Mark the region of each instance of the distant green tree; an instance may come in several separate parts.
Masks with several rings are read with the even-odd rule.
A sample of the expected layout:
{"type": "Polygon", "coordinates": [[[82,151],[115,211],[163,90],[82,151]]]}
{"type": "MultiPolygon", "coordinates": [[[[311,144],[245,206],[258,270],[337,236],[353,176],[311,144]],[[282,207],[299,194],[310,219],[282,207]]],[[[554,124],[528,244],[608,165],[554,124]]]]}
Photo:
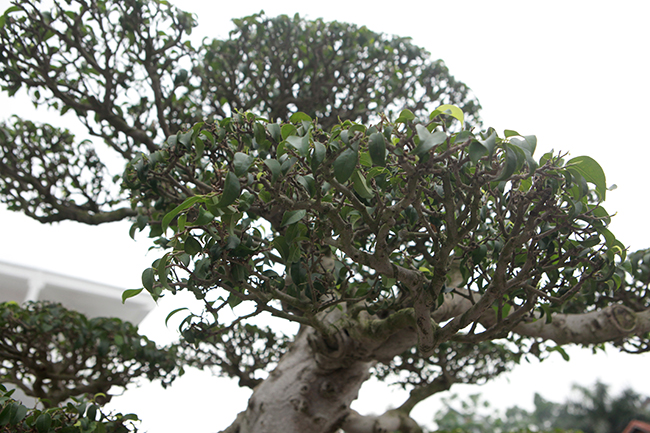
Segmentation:
{"type": "Polygon", "coordinates": [[[536,393],[534,399],[535,408],[531,413],[516,406],[508,409],[502,414],[491,409],[490,403],[476,394],[463,401],[458,401],[456,396],[445,401],[445,409],[438,412],[435,417],[440,432],[461,431],[471,433],[538,431],[581,431],[585,433],[621,433],[631,420],[650,421],[650,398],[641,395],[630,389],[623,390],[619,395],[611,396],[607,386],[599,381],[591,388],[575,385],[574,389],[578,393],[577,397],[561,403],[550,402],[536,393]]]}

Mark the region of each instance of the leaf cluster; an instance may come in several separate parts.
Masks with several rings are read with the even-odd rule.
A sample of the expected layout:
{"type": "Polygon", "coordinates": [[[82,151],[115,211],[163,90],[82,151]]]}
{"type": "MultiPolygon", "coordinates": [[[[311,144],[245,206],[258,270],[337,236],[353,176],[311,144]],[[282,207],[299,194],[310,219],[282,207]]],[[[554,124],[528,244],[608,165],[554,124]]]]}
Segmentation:
{"type": "Polygon", "coordinates": [[[12,398],[13,390],[8,390],[0,384],[0,432],[5,433],[118,433],[138,432],[138,430],[134,424],[138,419],[136,415],[132,414],[111,413],[107,414],[92,400],[74,398],[64,406],[47,408],[42,410],[38,409],[30,409],[12,398]]]}

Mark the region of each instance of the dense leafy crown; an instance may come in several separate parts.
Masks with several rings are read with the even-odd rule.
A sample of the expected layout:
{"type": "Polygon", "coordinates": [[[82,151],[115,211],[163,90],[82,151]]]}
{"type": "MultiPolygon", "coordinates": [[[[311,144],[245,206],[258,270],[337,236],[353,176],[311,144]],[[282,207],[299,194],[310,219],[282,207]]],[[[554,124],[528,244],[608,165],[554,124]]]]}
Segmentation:
{"type": "Polygon", "coordinates": [[[75,142],[69,132],[16,119],[0,125],[0,193],[11,210],[22,210],[43,223],[71,219],[94,225],[136,215],[124,204],[125,197],[112,184],[110,173],[141,151],[154,152],[167,137],[200,121],[224,119],[238,111],[251,111],[282,122],[297,109],[319,117],[324,125],[332,125],[339,120],[367,121],[371,113],[409,108],[422,115],[435,104],[448,103],[459,104],[476,124],[479,104],[464,84],[456,81],[441,61],[431,61],[429,53],[403,38],[390,37],[348,24],[305,20],[298,16],[269,18],[261,14],[237,20],[228,40],[205,40],[196,48],[188,38],[196,23],[191,14],[180,11],[163,0],[84,0],[56,1],[51,11],[41,11],[41,0],[18,1],[0,17],[0,85],[10,96],[25,88],[35,104],[76,116],[91,136],[101,138],[107,149],[98,150],[103,159],[97,159],[96,145],[89,141],[75,142]]]}
{"type": "MultiPolygon", "coordinates": [[[[557,311],[580,290],[611,290],[623,282],[614,272],[614,256],[625,256],[624,248],[606,228],[611,218],[599,203],[606,195],[605,178],[599,165],[587,156],[567,160],[551,154],[533,160],[536,138],[507,131],[502,139],[493,130],[478,134],[471,131],[449,132],[441,119],[449,115],[463,121],[462,112],[455,106],[442,106],[431,114],[431,121],[420,124],[409,110],[403,111],[394,123],[386,119],[371,127],[347,121],[326,132],[305,113],[295,113],[288,124],[271,123],[250,113],[237,115],[215,124],[198,124],[187,131],[170,137],[159,151],[137,157],[125,171],[124,185],[133,192],[133,204],[140,212],[132,231],[150,226],[150,234],[166,253],[142,274],[144,287],[156,298],[169,291],[188,290],[204,301],[207,316],[189,315],[181,326],[189,341],[221,333],[245,319],[264,311],[318,329],[333,348],[340,346],[340,328],[359,339],[371,338],[381,342],[407,327],[417,327],[420,355],[430,356],[439,343],[452,340],[473,344],[507,335],[512,327],[557,311]],[[443,311],[449,296],[464,297],[473,304],[466,313],[445,323],[433,324],[428,320],[431,309],[443,311]],[[229,324],[219,321],[221,308],[250,304],[246,315],[229,324]],[[344,312],[333,324],[330,312],[335,309],[344,312]]],[[[574,303],[571,308],[587,311],[590,305],[574,303]]],[[[379,356],[375,353],[358,353],[359,358],[379,356]]]]}

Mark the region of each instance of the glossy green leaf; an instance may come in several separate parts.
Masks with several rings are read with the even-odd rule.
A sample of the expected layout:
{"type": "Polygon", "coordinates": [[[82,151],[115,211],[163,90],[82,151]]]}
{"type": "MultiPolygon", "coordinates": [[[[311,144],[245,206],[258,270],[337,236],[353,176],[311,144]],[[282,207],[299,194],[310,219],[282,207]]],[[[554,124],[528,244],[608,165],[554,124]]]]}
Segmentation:
{"type": "Polygon", "coordinates": [[[272,176],[271,183],[275,183],[275,182],[282,173],[281,166],[281,165],[277,160],[273,159],[266,159],[268,160],[264,160],[264,163],[271,172],[272,176]]]}
{"type": "Polygon", "coordinates": [[[36,418],[36,422],[34,426],[39,433],[47,433],[50,429],[51,424],[52,426],[52,418],[49,413],[45,412],[43,412],[36,418]]]}
{"type": "Polygon", "coordinates": [[[302,176],[298,175],[296,178],[299,183],[308,191],[311,196],[315,195],[316,191],[316,184],[313,175],[309,174],[309,175],[302,176]]]}
{"type": "Polygon", "coordinates": [[[362,197],[367,199],[371,199],[375,196],[372,190],[368,185],[365,179],[359,170],[355,170],[352,175],[353,187],[356,192],[362,197]]]}
{"type": "Polygon", "coordinates": [[[238,177],[232,172],[228,172],[226,179],[224,183],[224,187],[223,192],[219,201],[218,206],[222,208],[226,207],[233,203],[239,196],[241,191],[240,183],[238,177]]]}
{"type": "Polygon", "coordinates": [[[614,235],[611,231],[606,228],[597,228],[597,230],[605,239],[605,243],[608,249],[607,254],[610,259],[613,259],[616,254],[623,260],[625,260],[627,251],[625,247],[614,235]]]}
{"type": "Polygon", "coordinates": [[[311,122],[312,120],[310,116],[305,113],[301,112],[295,112],[297,113],[293,113],[290,117],[290,121],[293,123],[297,123],[302,121],[311,122]]]}
{"type": "Polygon", "coordinates": [[[14,425],[19,423],[19,422],[23,420],[27,413],[27,407],[21,404],[17,404],[15,411],[12,415],[10,422],[10,424],[14,425]]]}
{"type": "Polygon", "coordinates": [[[595,185],[596,192],[601,200],[605,200],[607,188],[606,183],[606,178],[602,168],[593,158],[586,156],[579,156],[568,161],[566,166],[576,170],[583,176],[586,181],[595,185]]]}
{"type": "Polygon", "coordinates": [[[487,149],[489,153],[489,155],[492,155],[496,146],[496,139],[497,137],[496,132],[493,131],[485,140],[479,142],[487,149]]]}
{"type": "Polygon", "coordinates": [[[475,164],[484,156],[488,154],[488,149],[484,145],[477,141],[472,141],[469,146],[468,149],[469,156],[471,161],[475,164]]]}
{"type": "Polygon", "coordinates": [[[502,170],[499,176],[494,181],[498,182],[509,179],[517,170],[518,160],[516,151],[510,146],[505,146],[506,152],[506,156],[502,170]]]}
{"type": "Polygon", "coordinates": [[[437,131],[431,134],[423,125],[416,125],[416,130],[420,139],[420,143],[410,153],[417,156],[422,156],[428,152],[436,146],[446,141],[447,137],[446,133],[442,131],[437,131]]]}
{"type": "Polygon", "coordinates": [[[202,245],[197,239],[190,235],[185,241],[184,246],[184,251],[190,255],[191,256],[193,256],[202,251],[202,245]]]}
{"type": "Polygon", "coordinates": [[[326,147],[321,142],[314,142],[314,147],[312,151],[311,162],[311,168],[315,171],[318,167],[324,160],[326,156],[326,147]]]}
{"type": "Polygon", "coordinates": [[[464,123],[464,115],[461,109],[454,105],[446,104],[438,107],[430,114],[429,118],[432,119],[437,116],[441,114],[446,114],[451,116],[455,118],[460,121],[462,126],[464,123]]]}
{"type": "MultiPolygon", "coordinates": [[[[170,289],[168,282],[168,271],[167,267],[169,258],[169,253],[162,256],[158,261],[156,268],[156,272],[158,275],[160,284],[166,289],[170,289]]],[[[157,296],[160,294],[160,290],[156,290],[155,286],[153,294],[157,296]]]]}
{"type": "Polygon", "coordinates": [[[143,286],[147,291],[152,292],[154,283],[154,272],[153,268],[148,268],[144,270],[142,274],[141,279],[143,286]]]}
{"type": "Polygon", "coordinates": [[[97,410],[98,409],[96,405],[95,404],[91,404],[88,408],[86,414],[86,416],[89,420],[94,421],[96,420],[97,410]]]}
{"type": "MultiPolygon", "coordinates": [[[[200,207],[199,211],[199,215],[198,215],[196,220],[191,223],[193,225],[197,226],[201,226],[206,225],[213,221],[215,217],[210,211],[202,207],[200,207]]],[[[219,201],[219,206],[221,206],[221,204],[219,201]]]]}
{"type": "Polygon", "coordinates": [[[400,114],[397,120],[396,119],[396,123],[405,123],[408,121],[415,119],[415,115],[412,111],[408,109],[404,109],[400,114]]]}
{"type": "Polygon", "coordinates": [[[170,312],[167,316],[164,322],[166,327],[167,325],[168,327],[168,322],[172,316],[173,316],[179,312],[181,311],[188,310],[188,311],[190,310],[186,307],[180,307],[182,308],[178,308],[170,312]]]}
{"type": "Polygon", "coordinates": [[[384,136],[380,132],[376,132],[371,134],[369,138],[368,147],[369,153],[373,164],[380,166],[385,166],[386,148],[386,144],[384,136]]]}
{"type": "MultiPolygon", "coordinates": [[[[139,289],[131,289],[125,290],[122,294],[122,303],[124,304],[126,300],[132,297],[136,296],[141,293],[143,289],[141,288],[139,289]]],[[[144,284],[144,272],[143,274],[143,286],[144,284]]]]}
{"type": "Polygon", "coordinates": [[[284,213],[281,225],[283,227],[291,225],[296,223],[306,216],[306,210],[300,209],[301,210],[289,211],[284,213]]]}
{"type": "Polygon", "coordinates": [[[287,138],[295,133],[297,129],[294,125],[290,124],[283,124],[281,128],[281,136],[283,140],[286,140],[287,138]]]}
{"type": "Polygon", "coordinates": [[[356,167],[358,160],[358,151],[348,148],[341,153],[334,162],[333,165],[334,175],[337,181],[341,183],[345,183],[349,179],[356,167]]]}
{"type": "Polygon", "coordinates": [[[233,161],[233,165],[235,174],[239,177],[244,176],[248,171],[256,158],[241,152],[237,152],[234,156],[233,161]]]}
{"type": "Polygon", "coordinates": [[[0,413],[0,427],[7,425],[10,421],[11,420],[13,405],[9,404],[4,407],[0,413]]]}
{"type": "Polygon", "coordinates": [[[305,157],[309,154],[309,140],[308,136],[301,137],[297,136],[289,136],[286,140],[288,144],[296,150],[300,156],[305,157]]]}
{"type": "Polygon", "coordinates": [[[279,142],[282,140],[282,136],[281,129],[280,125],[276,123],[272,123],[267,125],[267,129],[272,138],[275,142],[279,142]]]}
{"type": "Polygon", "coordinates": [[[163,233],[166,231],[174,217],[175,217],[181,212],[189,208],[198,202],[204,202],[208,199],[204,196],[200,195],[196,195],[186,199],[186,200],[164,216],[162,220],[162,229],[163,233]]]}

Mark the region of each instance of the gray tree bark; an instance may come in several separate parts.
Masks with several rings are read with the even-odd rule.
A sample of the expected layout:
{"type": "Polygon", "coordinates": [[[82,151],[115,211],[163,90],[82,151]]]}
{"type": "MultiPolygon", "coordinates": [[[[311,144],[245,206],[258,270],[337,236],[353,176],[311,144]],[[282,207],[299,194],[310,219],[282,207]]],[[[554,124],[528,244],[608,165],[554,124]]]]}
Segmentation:
{"type": "MultiPolygon", "coordinates": [[[[350,409],[351,402],[357,398],[360,387],[369,377],[369,371],[376,360],[388,360],[416,344],[418,340],[416,326],[395,329],[392,335],[381,334],[383,339],[365,338],[353,330],[341,329],[340,347],[329,347],[311,327],[302,329],[291,347],[265,381],[255,389],[246,410],[240,413],[234,423],[224,433],[331,433],[341,430],[347,433],[382,433],[396,431],[419,433],[423,430],[406,414],[395,409],[380,415],[363,416],[350,409]]],[[[554,341],[558,344],[596,344],[650,332],[650,311],[634,312],[623,305],[614,305],[601,310],[582,314],[555,314],[551,323],[529,317],[512,326],[512,331],[522,335],[554,341]]],[[[434,323],[440,323],[461,315],[475,305],[464,297],[448,295],[443,305],[431,314],[434,323]]],[[[487,328],[497,321],[491,308],[481,316],[480,321],[487,328]]]]}

